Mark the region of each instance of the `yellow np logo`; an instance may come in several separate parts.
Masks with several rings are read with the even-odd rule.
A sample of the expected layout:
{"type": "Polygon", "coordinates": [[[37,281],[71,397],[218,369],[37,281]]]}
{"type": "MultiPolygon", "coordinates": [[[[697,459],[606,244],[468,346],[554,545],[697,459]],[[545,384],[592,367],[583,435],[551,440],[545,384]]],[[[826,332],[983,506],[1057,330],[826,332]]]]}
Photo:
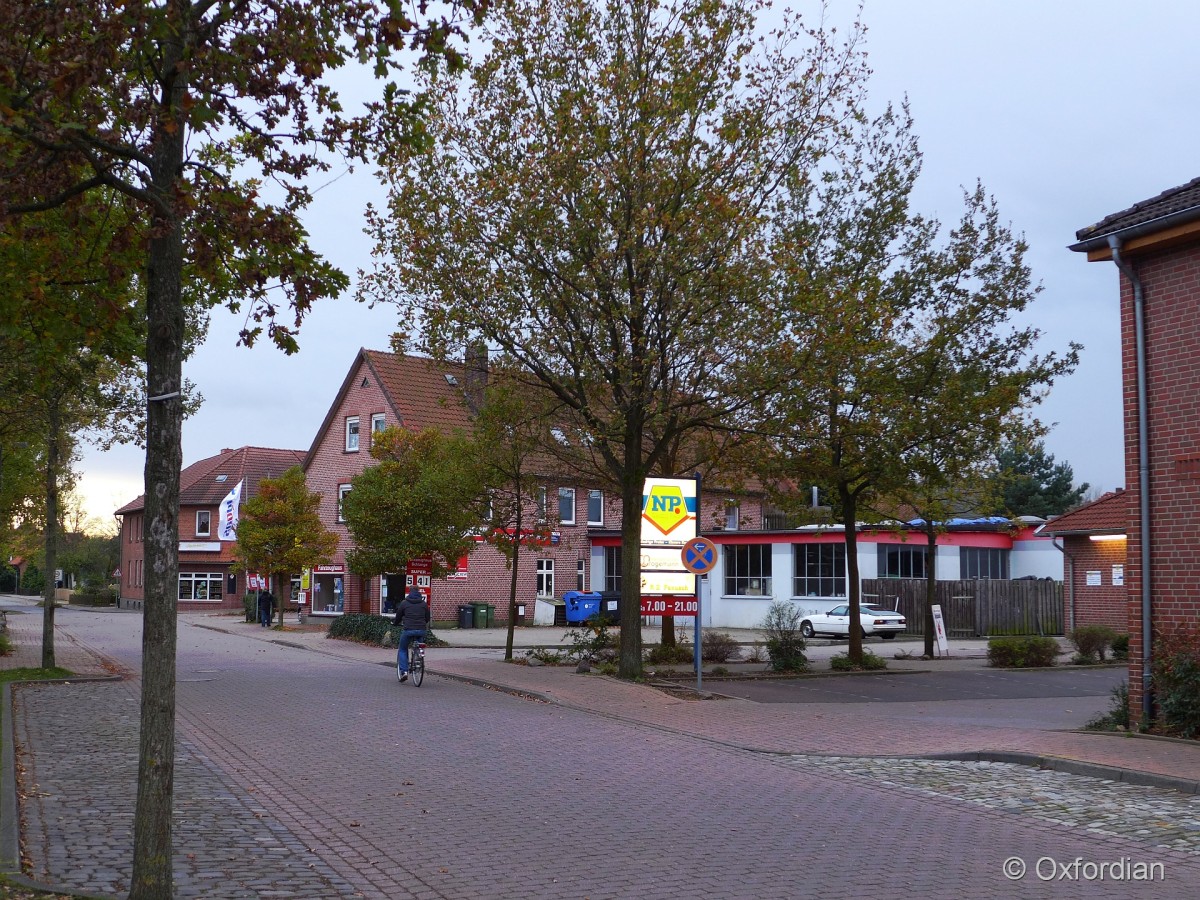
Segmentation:
{"type": "Polygon", "coordinates": [[[643,500],[643,517],[664,535],[670,534],[677,527],[691,517],[684,497],[679,487],[672,485],[655,485],[643,500]]]}

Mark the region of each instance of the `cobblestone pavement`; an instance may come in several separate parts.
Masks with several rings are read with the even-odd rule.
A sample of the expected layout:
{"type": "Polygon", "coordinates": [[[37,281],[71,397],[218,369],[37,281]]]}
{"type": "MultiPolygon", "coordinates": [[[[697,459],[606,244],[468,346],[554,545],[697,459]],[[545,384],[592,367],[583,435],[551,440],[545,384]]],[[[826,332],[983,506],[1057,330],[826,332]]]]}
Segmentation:
{"type": "MultiPolygon", "coordinates": [[[[433,673],[421,689],[396,684],[388,651],[205,628],[181,620],[178,698],[179,757],[176,790],[177,896],[604,898],[780,897],[867,898],[911,893],[934,897],[1200,897],[1200,853],[1191,837],[1198,819],[1194,797],[1022,766],[794,753],[798,746],[851,744],[855,729],[830,706],[807,704],[807,714],[740,701],[688,702],[648,688],[600,678],[501,666],[517,689],[559,701],[538,702],[440,677],[438,671],[498,671],[496,663],[432,653],[433,673]],[[771,744],[787,748],[782,754],[758,752],[771,744]]],[[[118,895],[127,881],[136,759],[137,681],[21,686],[15,696],[28,871],[55,884],[118,895]]],[[[64,622],[66,647],[95,651],[136,673],[136,618],[81,614],[64,622]]],[[[866,745],[923,746],[912,734],[938,730],[911,705],[881,720],[873,704],[855,704],[860,738],[881,727],[893,730],[866,745]]],[[[1005,731],[1003,719],[984,726],[984,710],[959,708],[932,718],[944,726],[952,745],[1005,731]]],[[[1041,712],[1052,720],[1064,710],[1050,702],[1041,712]]],[[[947,750],[945,734],[927,743],[947,750]]],[[[1154,742],[1112,740],[1149,749],[1154,742]]]]}
{"type": "Polygon", "coordinates": [[[1185,796],[1176,791],[1131,785],[1062,772],[1044,770],[1007,763],[912,759],[811,756],[781,757],[782,764],[805,771],[815,770],[852,776],[957,803],[965,803],[1032,816],[1050,824],[1115,836],[1133,836],[1156,847],[1200,855],[1200,796],[1185,796]]]}

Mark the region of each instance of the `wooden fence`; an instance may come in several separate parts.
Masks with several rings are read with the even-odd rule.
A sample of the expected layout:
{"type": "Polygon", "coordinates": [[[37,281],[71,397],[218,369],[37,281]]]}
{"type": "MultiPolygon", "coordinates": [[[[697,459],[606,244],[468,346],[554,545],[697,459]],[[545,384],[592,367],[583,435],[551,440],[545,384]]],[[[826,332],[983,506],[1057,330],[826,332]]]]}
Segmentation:
{"type": "MultiPolygon", "coordinates": [[[[1010,581],[1002,580],[939,581],[935,583],[936,601],[941,607],[948,637],[978,637],[1027,634],[1064,635],[1064,598],[1062,582],[1047,579],[1010,581]]],[[[922,634],[926,600],[926,581],[922,579],[863,579],[861,599],[898,610],[906,616],[908,633],[922,634]]]]}

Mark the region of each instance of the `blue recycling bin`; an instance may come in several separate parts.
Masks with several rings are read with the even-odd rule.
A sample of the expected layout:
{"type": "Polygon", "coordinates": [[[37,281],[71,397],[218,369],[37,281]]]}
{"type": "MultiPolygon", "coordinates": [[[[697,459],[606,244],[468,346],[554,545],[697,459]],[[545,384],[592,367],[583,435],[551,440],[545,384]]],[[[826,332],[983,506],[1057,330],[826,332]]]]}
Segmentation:
{"type": "Polygon", "coordinates": [[[569,591],[563,594],[567,622],[576,624],[585,622],[600,613],[601,595],[597,593],[592,593],[573,591],[569,591]]]}

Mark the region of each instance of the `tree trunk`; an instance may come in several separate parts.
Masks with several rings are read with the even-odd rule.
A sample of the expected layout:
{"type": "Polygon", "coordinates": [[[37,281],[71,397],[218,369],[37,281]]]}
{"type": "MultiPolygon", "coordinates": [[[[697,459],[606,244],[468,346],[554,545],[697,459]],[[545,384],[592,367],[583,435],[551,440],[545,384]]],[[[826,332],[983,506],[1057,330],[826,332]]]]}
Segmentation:
{"type": "Polygon", "coordinates": [[[184,158],[186,124],[181,111],[186,89],[186,45],[194,30],[189,6],[179,0],[168,3],[167,20],[173,26],[163,42],[160,69],[164,80],[154,143],[150,190],[157,200],[147,264],[147,375],[148,401],[145,477],[145,592],[139,762],[130,900],[154,900],[173,897],[173,857],[172,824],[175,735],[179,485],[182,460],[181,433],[183,407],[181,398],[184,321],[182,296],[183,244],[177,197],[184,158]]]}
{"type": "Polygon", "coordinates": [[[639,471],[626,474],[622,482],[622,555],[621,562],[622,578],[619,617],[621,631],[620,638],[618,675],[623,678],[636,678],[642,674],[642,651],[640,613],[640,541],[641,519],[644,480],[639,471]]]}
{"type": "Polygon", "coordinates": [[[519,473],[516,481],[517,487],[517,498],[514,521],[514,541],[509,561],[511,568],[509,606],[509,620],[506,641],[505,660],[511,660],[513,653],[515,622],[517,606],[518,568],[521,540],[521,529],[523,525],[522,504],[519,487],[520,483],[519,473]]]}
{"type": "Polygon", "coordinates": [[[675,622],[675,617],[663,615],[661,623],[661,629],[660,642],[663,647],[673,647],[676,645],[675,622]]]}
{"type": "Polygon", "coordinates": [[[924,634],[924,656],[932,658],[934,655],[934,625],[933,608],[936,598],[936,531],[930,526],[926,531],[927,542],[926,565],[926,600],[923,626],[924,634]]]}
{"type": "Polygon", "coordinates": [[[56,602],[56,580],[58,537],[58,471],[60,463],[60,426],[58,402],[56,398],[51,400],[48,407],[47,456],[45,472],[45,515],[43,599],[44,603],[43,617],[42,668],[48,669],[55,667],[54,627],[56,602]]]}
{"type": "Polygon", "coordinates": [[[862,663],[863,649],[863,638],[860,619],[861,599],[861,584],[857,556],[856,504],[857,498],[844,484],[839,484],[838,488],[845,537],[849,608],[848,636],[849,642],[847,654],[853,664],[858,665],[862,663]]]}

